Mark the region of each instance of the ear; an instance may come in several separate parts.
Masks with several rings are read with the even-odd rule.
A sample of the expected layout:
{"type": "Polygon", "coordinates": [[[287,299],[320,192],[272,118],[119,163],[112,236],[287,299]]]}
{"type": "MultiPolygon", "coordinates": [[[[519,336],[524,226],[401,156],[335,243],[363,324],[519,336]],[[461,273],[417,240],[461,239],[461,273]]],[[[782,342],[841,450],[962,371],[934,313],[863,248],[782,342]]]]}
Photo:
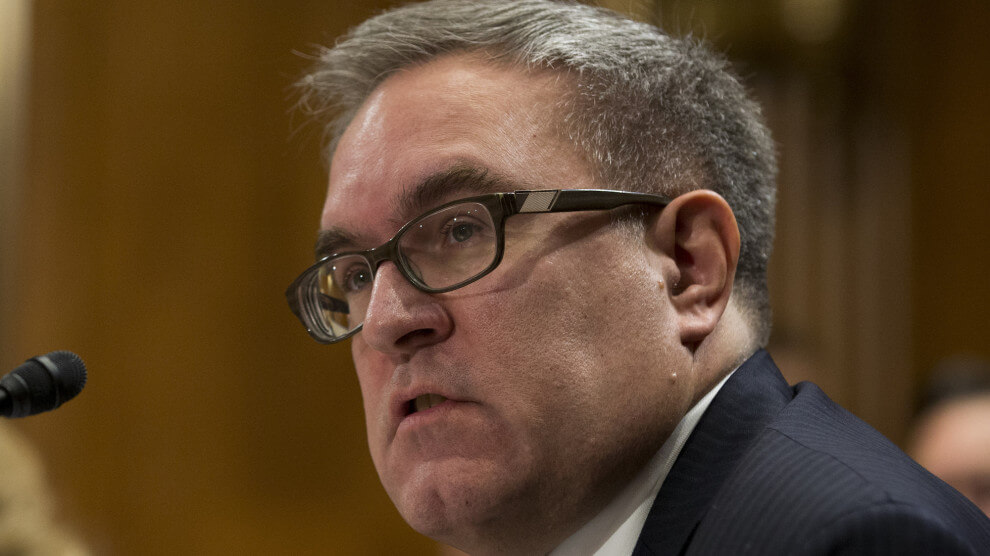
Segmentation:
{"type": "Polygon", "coordinates": [[[653,224],[654,241],[668,261],[663,268],[668,287],[668,295],[675,311],[682,344],[693,349],[714,330],[727,305],[731,292],[740,249],[740,237],[734,214],[725,199],[710,190],[696,190],[679,196],[660,212],[653,224]]]}

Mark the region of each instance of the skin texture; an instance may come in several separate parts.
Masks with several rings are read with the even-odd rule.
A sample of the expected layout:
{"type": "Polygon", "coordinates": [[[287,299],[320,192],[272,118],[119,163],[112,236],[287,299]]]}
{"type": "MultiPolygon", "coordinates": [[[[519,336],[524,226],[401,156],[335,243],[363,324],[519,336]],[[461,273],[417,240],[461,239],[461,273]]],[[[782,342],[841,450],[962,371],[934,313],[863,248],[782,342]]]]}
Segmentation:
{"type": "Polygon", "coordinates": [[[981,394],[951,400],[933,408],[920,422],[915,434],[912,453],[916,460],[930,471],[944,480],[971,500],[990,517],[990,394],[981,394]]]}
{"type": "MultiPolygon", "coordinates": [[[[698,191],[682,196],[658,215],[651,216],[642,235],[609,224],[609,214],[601,212],[513,217],[508,221],[505,260],[492,274],[459,290],[434,296],[414,289],[388,261],[379,268],[363,330],[350,343],[364,402],[370,452],[385,489],[405,519],[418,531],[471,553],[546,553],[595,515],[660,446],[686,411],[739,359],[741,321],[729,299],[739,240],[731,210],[715,193],[698,191]],[[449,400],[427,411],[406,416],[407,401],[425,393],[440,394],[449,400]]],[[[380,244],[416,214],[404,213],[400,200],[428,176],[461,166],[485,169],[510,189],[599,187],[583,158],[546,123],[566,82],[556,74],[527,72],[493,65],[465,55],[448,56],[391,76],[373,92],[343,135],[332,160],[329,191],[320,225],[352,235],[358,249],[380,244]]],[[[443,201],[473,194],[461,191],[443,201]]]]}

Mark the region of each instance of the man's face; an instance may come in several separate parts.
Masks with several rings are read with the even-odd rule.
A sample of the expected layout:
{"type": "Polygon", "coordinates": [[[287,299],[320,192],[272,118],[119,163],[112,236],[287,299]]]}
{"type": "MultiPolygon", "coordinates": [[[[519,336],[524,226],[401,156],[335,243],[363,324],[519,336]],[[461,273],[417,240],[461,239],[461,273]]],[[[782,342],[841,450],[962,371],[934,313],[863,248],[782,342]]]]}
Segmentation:
{"type": "MultiPolygon", "coordinates": [[[[388,261],[379,268],[363,329],[352,339],[352,351],[363,396],[370,452],[385,488],[406,520],[425,534],[459,545],[533,537],[561,539],[596,513],[656,451],[689,406],[693,394],[690,374],[671,361],[679,346],[661,276],[661,258],[643,238],[609,225],[604,212],[511,217],[507,222],[505,259],[493,273],[457,291],[430,295],[417,290],[388,261]],[[429,396],[440,404],[414,413],[415,399],[429,396]]],[[[347,233],[357,249],[382,244],[404,223],[432,206],[489,189],[596,188],[588,163],[547,123],[563,86],[555,73],[529,74],[462,56],[450,56],[393,75],[370,96],[345,132],[334,155],[321,227],[347,233]],[[419,206],[421,184],[458,168],[488,171],[487,177],[428,196],[430,206],[419,206]]]]}
{"type": "Polygon", "coordinates": [[[915,435],[913,455],[919,463],[951,485],[976,504],[985,513],[990,517],[990,428],[986,427],[990,419],[990,394],[985,393],[948,401],[933,409],[925,417],[915,435]]]}

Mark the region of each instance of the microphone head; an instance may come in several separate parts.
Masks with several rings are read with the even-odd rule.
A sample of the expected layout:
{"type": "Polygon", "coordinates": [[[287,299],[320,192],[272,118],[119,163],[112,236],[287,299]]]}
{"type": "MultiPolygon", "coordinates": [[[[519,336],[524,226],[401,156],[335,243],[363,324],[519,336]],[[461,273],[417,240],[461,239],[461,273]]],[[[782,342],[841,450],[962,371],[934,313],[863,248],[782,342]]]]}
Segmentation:
{"type": "Polygon", "coordinates": [[[57,351],[44,355],[34,357],[0,379],[0,385],[5,392],[2,414],[11,417],[22,417],[56,409],[63,403],[79,394],[86,384],[87,376],[85,365],[79,356],[69,351],[57,351]]]}
{"type": "Polygon", "coordinates": [[[41,409],[45,411],[56,408],[66,401],[73,398],[81,392],[87,382],[87,373],[85,365],[81,358],[73,352],[61,350],[34,358],[45,366],[52,379],[54,387],[54,394],[46,391],[46,395],[54,398],[54,404],[51,408],[41,409]]]}

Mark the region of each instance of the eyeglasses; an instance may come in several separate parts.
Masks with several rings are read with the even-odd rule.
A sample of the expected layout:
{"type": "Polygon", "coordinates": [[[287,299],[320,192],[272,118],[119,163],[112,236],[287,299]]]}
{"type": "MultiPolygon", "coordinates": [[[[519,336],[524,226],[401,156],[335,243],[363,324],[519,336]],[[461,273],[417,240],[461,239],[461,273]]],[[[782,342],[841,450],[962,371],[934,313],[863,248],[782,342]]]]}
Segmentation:
{"type": "Polygon", "coordinates": [[[328,345],[345,339],[361,330],[370,302],[376,270],[385,261],[392,261],[404,277],[419,290],[433,294],[443,293],[466,286],[493,271],[502,260],[504,249],[504,226],[506,218],[518,214],[609,210],[628,205],[643,204],[663,208],[670,200],[655,194],[606,190],[537,190],[487,194],[461,199],[435,208],[407,223],[386,243],[368,250],[338,253],[322,258],[302,273],[285,291],[289,306],[315,340],[328,345]]]}

